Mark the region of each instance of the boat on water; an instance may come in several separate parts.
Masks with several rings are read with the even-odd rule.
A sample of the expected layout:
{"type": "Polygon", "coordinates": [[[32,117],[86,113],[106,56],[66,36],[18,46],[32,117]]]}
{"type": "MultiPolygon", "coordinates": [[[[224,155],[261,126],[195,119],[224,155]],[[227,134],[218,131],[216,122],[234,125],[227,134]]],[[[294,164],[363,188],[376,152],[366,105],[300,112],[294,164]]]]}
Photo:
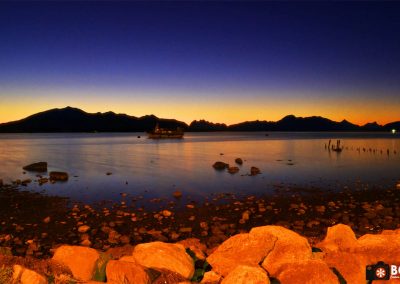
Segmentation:
{"type": "Polygon", "coordinates": [[[180,128],[175,129],[177,130],[171,130],[167,129],[159,128],[158,124],[157,124],[154,130],[149,132],[148,133],[148,138],[153,139],[179,139],[183,138],[184,134],[184,131],[180,128]]]}

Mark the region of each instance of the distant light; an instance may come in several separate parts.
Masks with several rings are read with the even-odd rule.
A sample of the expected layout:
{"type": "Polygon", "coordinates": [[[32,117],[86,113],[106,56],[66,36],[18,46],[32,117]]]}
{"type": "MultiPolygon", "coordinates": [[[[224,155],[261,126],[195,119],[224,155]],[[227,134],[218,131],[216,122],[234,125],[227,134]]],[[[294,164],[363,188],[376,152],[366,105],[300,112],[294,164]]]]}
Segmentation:
{"type": "Polygon", "coordinates": [[[392,129],[392,133],[395,134],[396,133],[396,129],[392,129]]]}

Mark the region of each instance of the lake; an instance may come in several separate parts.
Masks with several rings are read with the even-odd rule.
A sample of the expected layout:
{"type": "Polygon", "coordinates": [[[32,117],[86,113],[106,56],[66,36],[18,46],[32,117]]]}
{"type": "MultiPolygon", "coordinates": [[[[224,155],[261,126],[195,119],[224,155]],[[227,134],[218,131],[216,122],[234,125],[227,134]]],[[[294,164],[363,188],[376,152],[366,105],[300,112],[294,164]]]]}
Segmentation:
{"type": "Polygon", "coordinates": [[[89,203],[104,200],[119,200],[121,193],[148,198],[171,197],[174,190],[179,190],[194,200],[212,196],[217,193],[235,193],[239,195],[258,194],[273,194],[276,186],[320,187],[335,190],[361,182],[373,186],[394,186],[400,178],[400,138],[399,134],[383,133],[291,133],[271,132],[267,137],[265,132],[226,132],[221,133],[186,133],[183,140],[152,140],[147,138],[145,133],[69,133],[47,134],[0,134],[0,178],[7,182],[17,179],[37,179],[35,173],[23,173],[22,167],[33,162],[44,161],[48,162],[48,171],[56,170],[69,172],[70,177],[69,182],[39,185],[35,182],[28,185],[27,189],[68,197],[80,201],[89,203]],[[233,166],[237,156],[245,161],[236,175],[214,170],[212,164],[216,161],[223,161],[233,166]],[[334,142],[339,139],[345,148],[340,154],[324,148],[330,138],[334,142]],[[256,176],[248,176],[251,166],[256,166],[261,170],[261,174],[256,176]]]}

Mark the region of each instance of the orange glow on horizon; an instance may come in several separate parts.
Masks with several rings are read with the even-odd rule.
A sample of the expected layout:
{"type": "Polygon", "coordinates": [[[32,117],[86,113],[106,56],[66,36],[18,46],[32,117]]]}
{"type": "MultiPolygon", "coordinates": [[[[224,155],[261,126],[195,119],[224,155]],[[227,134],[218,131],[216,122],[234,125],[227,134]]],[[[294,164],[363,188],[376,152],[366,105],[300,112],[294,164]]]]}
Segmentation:
{"type": "Polygon", "coordinates": [[[52,95],[40,96],[31,95],[27,96],[10,94],[4,95],[0,93],[0,123],[18,120],[33,114],[55,108],[63,108],[67,106],[75,107],[91,113],[112,111],[118,113],[123,113],[138,117],[153,114],[161,118],[171,118],[183,121],[189,124],[194,120],[204,119],[216,123],[224,123],[229,125],[246,121],[260,120],[275,121],[282,119],[286,115],[292,114],[300,117],[315,116],[321,116],[336,121],[346,120],[352,123],[360,125],[376,121],[381,125],[400,120],[398,109],[399,105],[394,102],[382,102],[375,99],[363,100],[349,97],[345,99],[310,97],[302,97],[283,99],[279,96],[271,97],[261,97],[237,96],[229,100],[224,96],[199,95],[181,96],[164,95],[162,98],[159,94],[121,96],[95,95],[89,92],[70,97],[66,91],[63,93],[59,91],[57,96],[52,95]]]}

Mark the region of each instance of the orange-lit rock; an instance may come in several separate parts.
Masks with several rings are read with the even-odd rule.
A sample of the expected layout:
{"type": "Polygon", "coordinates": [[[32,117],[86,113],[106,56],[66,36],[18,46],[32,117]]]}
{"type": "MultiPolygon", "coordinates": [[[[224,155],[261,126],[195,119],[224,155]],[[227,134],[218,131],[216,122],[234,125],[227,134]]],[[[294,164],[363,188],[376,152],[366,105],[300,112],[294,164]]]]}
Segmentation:
{"type": "Polygon", "coordinates": [[[56,249],[55,254],[54,252],[53,260],[57,261],[66,266],[70,269],[74,277],[80,280],[87,281],[91,279],[95,268],[96,263],[101,255],[95,250],[87,247],[63,245],[56,249]]]}
{"type": "Polygon", "coordinates": [[[343,277],[346,280],[347,284],[356,284],[365,282],[366,272],[366,263],[364,257],[348,252],[333,251],[326,253],[322,259],[328,266],[336,268],[343,277]]]}
{"type": "MultiPolygon", "coordinates": [[[[278,279],[281,284],[312,284],[316,283],[331,284],[339,284],[339,281],[337,277],[328,266],[326,263],[321,260],[314,260],[311,259],[307,260],[303,260],[298,262],[294,262],[286,263],[280,266],[276,273],[274,277],[278,279]]],[[[365,284],[365,281],[361,282],[365,284]]]]}
{"type": "Polygon", "coordinates": [[[267,270],[270,276],[275,277],[277,272],[281,268],[279,267],[286,263],[302,261],[306,261],[312,258],[312,250],[306,238],[305,238],[290,230],[280,226],[263,226],[254,228],[250,231],[250,235],[260,237],[266,235],[272,235],[276,240],[273,245],[273,248],[269,254],[268,253],[262,263],[262,267],[267,270]]]}
{"type": "Polygon", "coordinates": [[[177,242],[178,244],[182,244],[187,250],[187,248],[194,252],[197,258],[200,259],[204,260],[206,258],[204,253],[207,249],[207,247],[203,244],[201,243],[199,239],[195,238],[190,238],[177,242]]]}
{"type": "Polygon", "coordinates": [[[277,238],[267,232],[262,234],[253,234],[249,233],[239,234],[231,237],[220,245],[207,259],[214,271],[223,276],[227,275],[239,265],[256,266],[271,252],[277,239],[277,238]]]}
{"type": "Polygon", "coordinates": [[[340,250],[345,251],[354,251],[358,245],[356,237],[353,231],[348,225],[339,224],[328,228],[326,238],[320,243],[316,246],[324,251],[336,251],[340,250]]]}
{"type": "Polygon", "coordinates": [[[19,265],[14,265],[13,268],[13,274],[12,279],[13,277],[13,283],[28,284],[47,284],[45,277],[36,272],[19,265]]]}
{"type": "Polygon", "coordinates": [[[129,262],[114,260],[110,260],[107,264],[106,270],[107,282],[111,284],[127,283],[144,284],[151,283],[150,279],[144,268],[140,265],[133,262],[129,262]]]}
{"type": "Polygon", "coordinates": [[[135,247],[132,255],[137,263],[145,267],[153,268],[157,269],[166,269],[178,273],[187,279],[189,279],[193,276],[194,270],[194,264],[192,258],[187,254],[183,245],[179,244],[174,244],[159,242],[152,242],[140,244],[135,247]]]}
{"type": "Polygon", "coordinates": [[[209,284],[216,284],[220,283],[222,276],[213,271],[209,271],[204,274],[203,278],[200,283],[209,284]]]}
{"type": "Polygon", "coordinates": [[[357,242],[358,246],[355,252],[365,257],[367,264],[374,264],[379,261],[383,261],[390,264],[395,264],[399,263],[400,259],[400,239],[399,235],[395,233],[389,235],[386,231],[386,234],[378,234],[374,235],[370,234],[367,234],[359,238],[357,242]]]}
{"type": "Polygon", "coordinates": [[[261,268],[252,266],[239,265],[233,270],[222,280],[221,284],[269,284],[270,282],[266,272],[261,268]]]}

